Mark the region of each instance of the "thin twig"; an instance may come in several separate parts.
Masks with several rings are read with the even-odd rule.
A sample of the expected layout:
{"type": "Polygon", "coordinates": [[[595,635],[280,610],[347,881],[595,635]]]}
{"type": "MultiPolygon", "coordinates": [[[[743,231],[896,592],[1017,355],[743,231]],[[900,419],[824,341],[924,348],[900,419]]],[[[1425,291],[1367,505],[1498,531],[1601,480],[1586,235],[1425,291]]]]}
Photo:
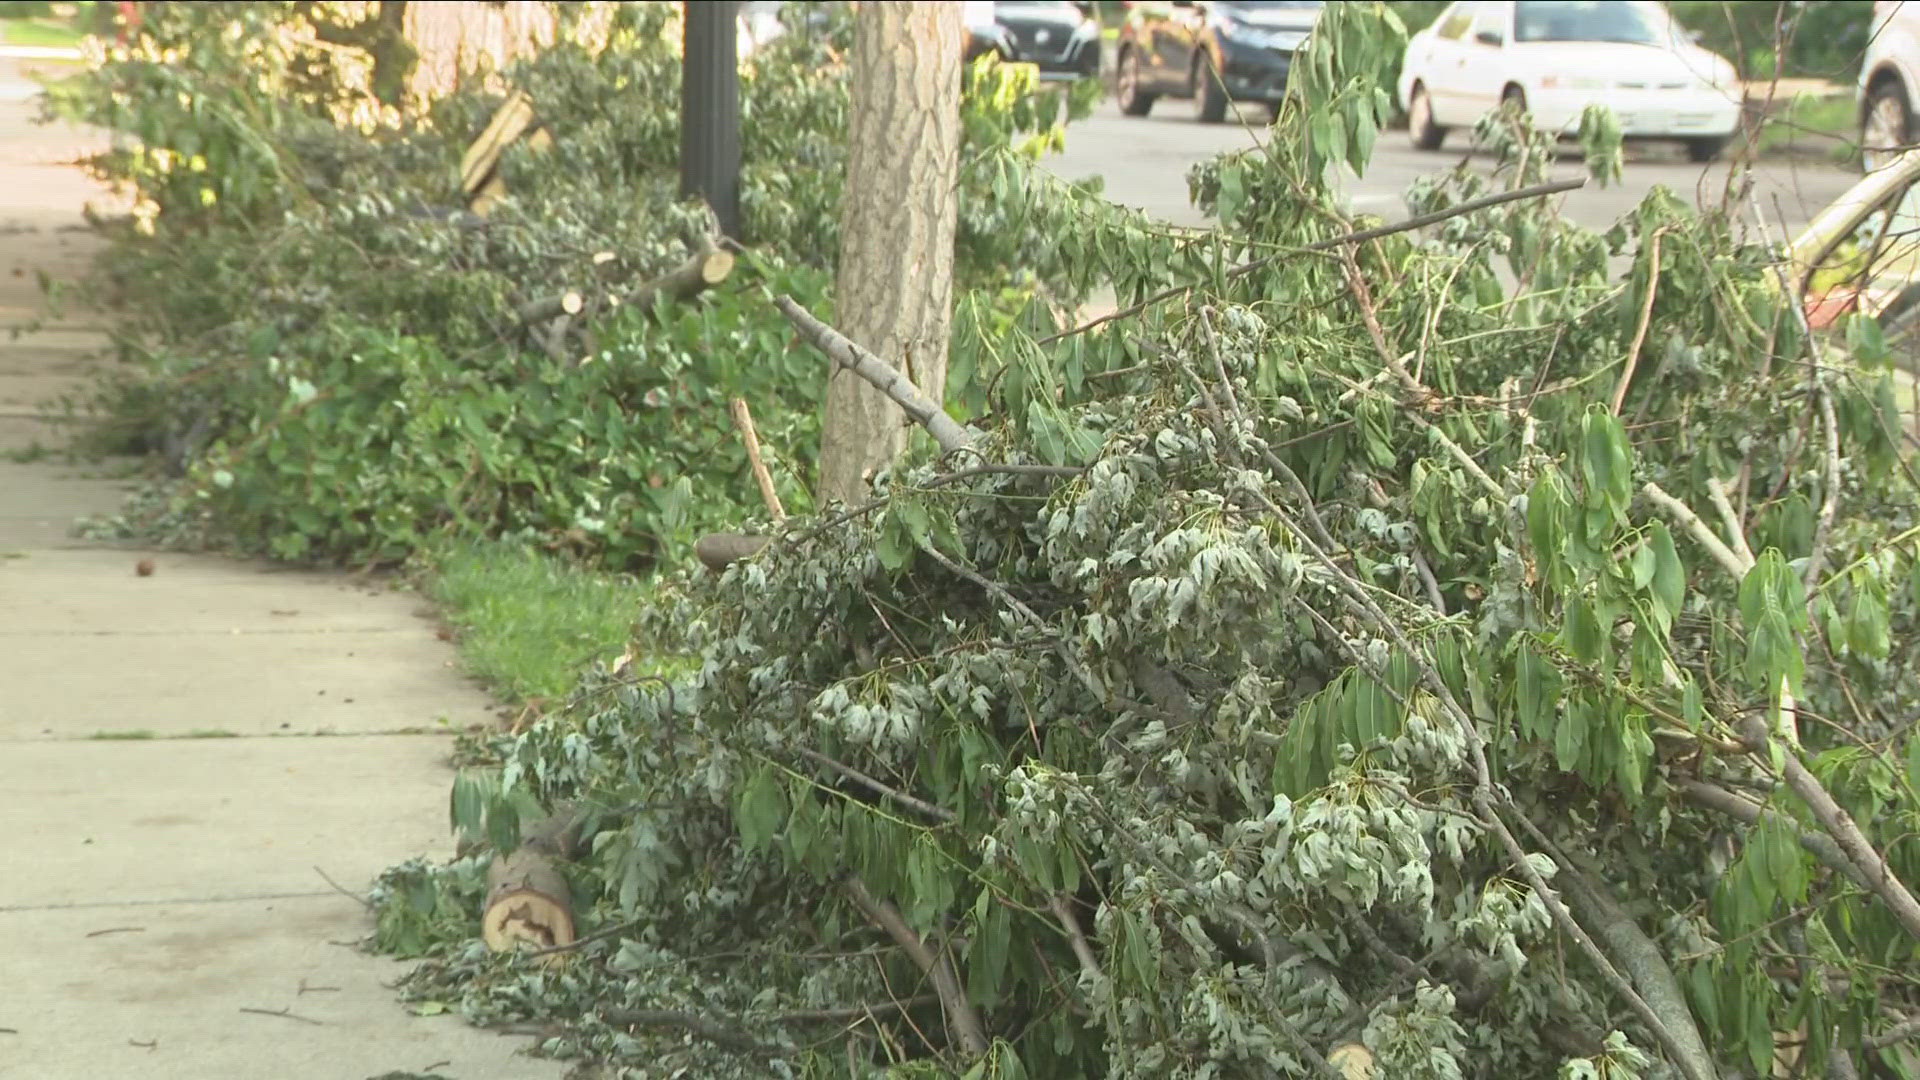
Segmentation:
{"type": "Polygon", "coordinates": [[[896,789],[854,768],[825,755],[806,747],[796,747],[794,752],[810,761],[837,773],[892,801],[943,822],[951,822],[957,819],[954,813],[910,794],[896,789]]]}
{"type": "Polygon", "coordinates": [[[146,927],[139,927],[127,926],[107,928],[90,932],[84,935],[89,938],[99,937],[117,933],[144,932],[146,927]]]}
{"type": "Polygon", "coordinates": [[[742,437],[752,473],[768,510],[775,523],[784,522],[786,515],[762,456],[760,444],[747,401],[743,398],[735,397],[729,402],[733,420],[742,437]]]}
{"type": "Polygon", "coordinates": [[[891,903],[876,899],[858,878],[849,878],[843,883],[851,899],[874,924],[887,932],[931,982],[941,1002],[950,1027],[968,1054],[976,1057],[987,1052],[989,1043],[979,1017],[970,1002],[948,956],[943,952],[936,955],[914,931],[891,903]]]}
{"type": "Polygon", "coordinates": [[[1625,364],[1611,399],[1610,411],[1618,416],[1636,370],[1638,360],[1650,323],[1651,314],[1660,280],[1661,269],[1660,258],[1661,238],[1666,229],[1657,227],[1648,239],[1650,265],[1648,283],[1637,325],[1625,359],[1625,364]]]}
{"type": "Polygon", "coordinates": [[[295,1014],[288,1009],[276,1010],[248,1007],[241,1007],[238,1012],[283,1018],[315,1026],[325,1026],[324,1022],[295,1014]]]}
{"type": "Polygon", "coordinates": [[[1909,1017],[1884,1031],[1865,1040],[1865,1046],[1870,1049],[1882,1049],[1908,1040],[1920,1035],[1920,1017],[1909,1017]]]}
{"type": "MultiPolygon", "coordinates": [[[[1412,230],[1503,203],[1554,194],[1583,187],[1586,181],[1582,178],[1541,184],[1471,200],[1446,209],[1416,216],[1402,222],[1359,230],[1244,263],[1227,271],[1226,278],[1243,276],[1279,260],[1307,253],[1329,250],[1347,244],[1356,244],[1401,232],[1412,230]]],[[[1036,341],[1035,345],[1043,345],[1084,333],[1106,323],[1135,315],[1151,306],[1186,293],[1201,286],[1196,283],[1168,288],[1128,307],[1106,314],[1075,327],[1036,341]]]]}
{"type": "Polygon", "coordinates": [[[316,865],[312,868],[327,884],[342,895],[354,900],[370,911],[375,911],[375,904],[366,897],[349,891],[329,876],[326,872],[316,865]]]}

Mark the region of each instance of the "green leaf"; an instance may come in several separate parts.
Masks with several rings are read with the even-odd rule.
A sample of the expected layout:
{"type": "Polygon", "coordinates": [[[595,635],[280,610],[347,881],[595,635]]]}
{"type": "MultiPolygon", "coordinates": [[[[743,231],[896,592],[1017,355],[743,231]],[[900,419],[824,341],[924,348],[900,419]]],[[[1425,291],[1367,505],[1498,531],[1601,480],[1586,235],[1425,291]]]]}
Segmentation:
{"type": "Polygon", "coordinates": [[[991,891],[983,889],[974,910],[974,937],[968,948],[968,990],[970,1000],[989,1007],[996,1004],[1006,995],[1003,983],[1011,941],[1011,916],[1006,905],[996,902],[991,891]]]}
{"type": "Polygon", "coordinates": [[[757,850],[770,841],[778,829],[786,810],[785,799],[771,767],[763,767],[757,771],[740,790],[735,811],[735,821],[744,845],[750,850],[757,850]]]}
{"type": "Polygon", "coordinates": [[[1670,532],[1664,522],[1656,521],[1650,526],[1647,549],[1652,551],[1654,556],[1654,572],[1651,582],[1652,612],[1663,634],[1670,633],[1673,621],[1684,610],[1686,587],[1686,571],[1679,558],[1670,532]]]}
{"type": "Polygon", "coordinates": [[[1550,558],[1558,559],[1564,539],[1566,518],[1569,507],[1564,486],[1557,472],[1546,469],[1534,483],[1529,493],[1527,515],[1529,537],[1537,560],[1544,563],[1550,558]]]}
{"type": "Polygon", "coordinates": [[[1516,659],[1517,712],[1522,734],[1529,739],[1538,739],[1551,730],[1560,694],[1561,677],[1559,671],[1540,656],[1531,643],[1523,638],[1516,659]]]}
{"type": "Polygon", "coordinates": [[[1561,712],[1556,729],[1554,750],[1556,766],[1563,772],[1575,772],[1582,763],[1585,754],[1590,725],[1591,709],[1581,698],[1568,699],[1566,708],[1561,712]]]}
{"type": "Polygon", "coordinates": [[[1599,659],[1605,646],[1605,632],[1598,619],[1593,608],[1584,598],[1575,597],[1567,601],[1563,613],[1562,644],[1575,659],[1592,662],[1599,659]]]}

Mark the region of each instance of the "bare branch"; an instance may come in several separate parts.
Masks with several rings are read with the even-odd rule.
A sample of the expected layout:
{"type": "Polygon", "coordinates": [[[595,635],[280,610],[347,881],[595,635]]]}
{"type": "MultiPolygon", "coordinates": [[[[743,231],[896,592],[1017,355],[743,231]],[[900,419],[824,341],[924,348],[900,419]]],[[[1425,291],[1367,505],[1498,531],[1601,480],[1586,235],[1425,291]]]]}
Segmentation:
{"type": "Polygon", "coordinates": [[[1682,795],[1695,804],[1718,812],[1750,825],[1766,820],[1771,823],[1788,827],[1794,832],[1800,845],[1831,869],[1848,877],[1863,889],[1872,891],[1872,884],[1863,871],[1850,860],[1829,835],[1802,830],[1791,818],[1737,793],[1704,781],[1690,778],[1681,780],[1677,786],[1682,795]]]}
{"type": "Polygon", "coordinates": [[[1725,568],[1738,583],[1752,567],[1751,559],[1745,561],[1714,534],[1691,508],[1668,493],[1655,482],[1649,481],[1641,489],[1647,497],[1671,516],[1725,568]]]}
{"type": "Polygon", "coordinates": [[[730,401],[730,408],[733,420],[742,437],[751,470],[764,502],[775,523],[784,522],[786,515],[763,459],[757,433],[748,404],[744,398],[735,397],[730,401]]]}
{"type": "Polygon", "coordinates": [[[931,434],[944,452],[950,453],[973,444],[974,435],[942,410],[938,404],[928,398],[894,367],[818,319],[790,297],[781,295],[774,304],[808,342],[824,353],[836,364],[849,370],[892,399],[907,415],[931,434]]]}
{"type": "Polygon", "coordinates": [[[1837,511],[1840,485],[1840,451],[1837,419],[1830,395],[1817,374],[1812,377],[1813,390],[1820,412],[1824,436],[1824,455],[1823,500],[1803,579],[1808,599],[1808,610],[1811,617],[1814,604],[1814,591],[1823,573],[1831,527],[1837,511]]]}
{"type": "Polygon", "coordinates": [[[1730,499],[1725,487],[1718,478],[1709,477],[1706,484],[1710,499],[1721,518],[1728,534],[1730,550],[1746,565],[1750,567],[1754,564],[1755,558],[1744,534],[1744,526],[1730,499]]]}

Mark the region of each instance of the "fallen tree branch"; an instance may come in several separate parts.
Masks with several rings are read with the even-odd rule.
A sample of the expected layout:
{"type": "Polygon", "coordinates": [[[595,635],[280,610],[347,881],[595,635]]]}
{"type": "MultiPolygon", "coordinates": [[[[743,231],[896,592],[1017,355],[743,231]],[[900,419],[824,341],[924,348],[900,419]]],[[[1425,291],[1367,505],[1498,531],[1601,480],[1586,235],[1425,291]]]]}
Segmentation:
{"type": "Polygon", "coordinates": [[[1649,481],[1642,486],[1642,493],[1672,517],[1732,575],[1737,584],[1752,567],[1751,561],[1744,561],[1711,530],[1690,507],[1668,493],[1655,482],[1649,481]]]}
{"type": "Polygon", "coordinates": [[[1056,893],[1049,898],[1050,907],[1066,933],[1070,946],[1084,973],[1097,979],[1102,973],[1098,961],[1073,912],[1071,898],[1064,894],[1056,893]]]}
{"type": "Polygon", "coordinates": [[[877,900],[857,878],[848,878],[843,884],[850,897],[871,922],[887,933],[914,962],[931,982],[947,1017],[949,1025],[965,1051],[977,1058],[988,1050],[989,1043],[979,1017],[967,999],[964,988],[945,953],[936,955],[907,923],[898,910],[890,902],[877,900]]]}
{"type": "MultiPolygon", "coordinates": [[[[1847,812],[1803,764],[1796,749],[1789,747],[1780,755],[1782,779],[1801,800],[1846,856],[1864,875],[1869,889],[1886,904],[1891,914],[1909,935],[1920,941],[1920,903],[1900,880],[1847,812]]],[[[1767,761],[1767,746],[1771,736],[1765,723],[1758,716],[1749,716],[1739,724],[1739,731],[1758,760],[1767,761]]]]}
{"type": "Polygon", "coordinates": [[[787,295],[774,300],[775,305],[806,341],[824,353],[837,365],[849,370],[893,400],[908,416],[927,430],[944,452],[950,453],[972,445],[975,436],[950,416],[936,403],[928,398],[894,367],[817,318],[787,295]]]}
{"type": "Polygon", "coordinates": [[[759,442],[748,404],[744,398],[735,397],[730,401],[730,408],[733,420],[742,437],[751,470],[764,502],[775,523],[784,522],[786,515],[762,456],[759,442]]]}
{"type": "MultiPolygon", "coordinates": [[[[1446,209],[1416,216],[1402,222],[1359,230],[1251,261],[1228,270],[1225,276],[1230,279],[1245,275],[1282,259],[1364,242],[1400,232],[1413,230],[1500,204],[1577,189],[1585,185],[1585,179],[1572,179],[1541,184],[1471,200],[1446,209]]],[[[1084,333],[1101,325],[1137,314],[1149,307],[1199,288],[1200,284],[1187,284],[1168,288],[1137,303],[1037,341],[1035,345],[1043,345],[1084,333]]]]}
{"type": "Polygon", "coordinates": [[[702,537],[694,544],[694,553],[699,560],[710,569],[719,571],[734,562],[757,553],[771,541],[769,537],[730,533],[717,533],[702,537]]]}
{"type": "MultiPolygon", "coordinates": [[[[661,297],[677,301],[685,301],[724,281],[730,276],[735,260],[733,255],[717,246],[710,238],[703,238],[686,261],[663,274],[635,287],[619,298],[621,304],[645,308],[661,297]]],[[[585,308],[585,299],[582,293],[569,289],[555,295],[532,300],[518,306],[514,312],[524,323],[543,322],[564,315],[577,315],[585,308]]]]}
{"type": "Polygon", "coordinates": [[[1788,816],[1725,788],[1701,780],[1688,778],[1681,780],[1677,786],[1683,796],[1697,805],[1724,814],[1750,826],[1764,820],[1777,825],[1784,825],[1792,830],[1801,846],[1831,869],[1846,876],[1864,890],[1873,891],[1871,882],[1862,870],[1852,862],[1828,834],[1804,831],[1788,816]]]}

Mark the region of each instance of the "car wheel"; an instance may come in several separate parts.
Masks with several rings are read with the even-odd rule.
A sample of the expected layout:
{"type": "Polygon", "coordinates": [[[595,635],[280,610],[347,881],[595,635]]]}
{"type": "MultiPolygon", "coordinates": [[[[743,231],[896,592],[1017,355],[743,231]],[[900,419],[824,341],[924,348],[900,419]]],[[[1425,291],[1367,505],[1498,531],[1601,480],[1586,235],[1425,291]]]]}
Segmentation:
{"type": "Polygon", "coordinates": [[[1447,133],[1446,129],[1433,122],[1430,98],[1424,86],[1416,83],[1412,89],[1408,110],[1410,140],[1416,150],[1431,151],[1440,149],[1447,133]]]}
{"type": "Polygon", "coordinates": [[[1888,163],[1900,152],[1899,148],[1913,143],[1913,118],[1907,104],[1904,89],[1896,79],[1878,83],[1869,93],[1862,120],[1861,137],[1862,154],[1865,170],[1870,172],[1888,163]]]}
{"type": "Polygon", "coordinates": [[[1228,105],[1228,98],[1217,73],[1204,52],[1195,56],[1192,69],[1196,118],[1203,123],[1219,123],[1225,119],[1228,105]]]}
{"type": "Polygon", "coordinates": [[[1119,108],[1125,115],[1138,117],[1148,115],[1157,95],[1145,92],[1141,89],[1142,78],[1138,53],[1130,48],[1122,51],[1119,60],[1119,71],[1117,77],[1117,95],[1119,108]]]}
{"type": "Polygon", "coordinates": [[[1704,164],[1713,162],[1719,158],[1729,140],[1725,137],[1710,137],[1685,140],[1687,157],[1691,162],[1704,164]]]}
{"type": "Polygon", "coordinates": [[[1523,89],[1515,85],[1509,85],[1503,91],[1501,98],[1501,106],[1513,106],[1517,111],[1524,113],[1527,107],[1526,97],[1523,89]]]}

